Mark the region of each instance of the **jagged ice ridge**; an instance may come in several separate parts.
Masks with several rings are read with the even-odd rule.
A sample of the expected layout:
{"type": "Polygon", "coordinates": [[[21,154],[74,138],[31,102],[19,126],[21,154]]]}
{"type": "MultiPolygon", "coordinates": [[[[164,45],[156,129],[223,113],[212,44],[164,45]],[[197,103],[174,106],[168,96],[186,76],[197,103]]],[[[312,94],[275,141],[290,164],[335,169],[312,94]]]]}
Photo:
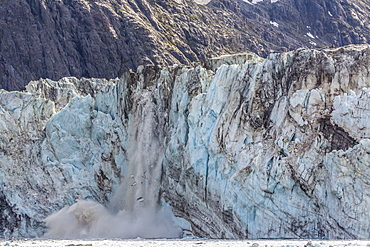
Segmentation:
{"type": "Polygon", "coordinates": [[[0,212],[1,236],[41,237],[45,230],[43,221],[47,216],[80,199],[86,199],[101,203],[114,212],[121,210],[132,211],[141,206],[152,208],[171,205],[174,214],[184,220],[177,223],[184,231],[191,231],[195,236],[218,238],[369,238],[369,167],[370,143],[368,135],[370,124],[368,120],[370,72],[369,45],[323,50],[302,49],[290,52],[272,54],[265,59],[250,53],[213,59],[199,66],[174,66],[165,68],[140,66],[136,73],[127,72],[120,78],[112,80],[64,78],[58,81],[43,79],[29,83],[25,92],[0,92],[0,212]]]}

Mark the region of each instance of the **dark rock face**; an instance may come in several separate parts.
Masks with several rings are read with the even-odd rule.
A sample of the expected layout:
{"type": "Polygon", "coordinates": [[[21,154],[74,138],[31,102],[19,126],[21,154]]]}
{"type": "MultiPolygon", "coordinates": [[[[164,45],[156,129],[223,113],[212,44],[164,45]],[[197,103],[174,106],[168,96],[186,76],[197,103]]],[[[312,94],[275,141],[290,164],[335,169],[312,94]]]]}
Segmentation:
{"type": "Polygon", "coordinates": [[[1,87],[9,90],[22,89],[27,82],[41,77],[55,79],[70,75],[78,77],[98,77],[113,78],[121,75],[123,71],[130,69],[136,69],[139,64],[159,64],[186,63],[203,60],[211,54],[219,54],[229,52],[243,51],[253,42],[258,41],[245,37],[246,24],[233,28],[235,16],[231,13],[219,16],[220,11],[191,3],[180,4],[172,1],[133,1],[115,0],[108,3],[104,1],[67,0],[59,1],[33,0],[18,0],[16,1],[1,1],[0,6],[0,79],[1,87]],[[242,34],[237,37],[237,32],[242,34]]]}
{"type": "Polygon", "coordinates": [[[240,0],[213,0],[207,6],[199,5],[189,1],[151,0],[115,0],[107,2],[102,0],[60,0],[56,1],[40,0],[5,0],[0,2],[0,87],[9,90],[20,90],[31,80],[42,78],[58,79],[64,76],[113,78],[121,76],[123,71],[130,69],[136,69],[138,65],[147,64],[169,65],[175,63],[187,63],[197,61],[204,61],[207,57],[250,50],[264,57],[272,51],[283,51],[303,47],[325,47],[333,44],[337,46],[353,43],[366,43],[369,38],[369,1],[342,1],[316,0],[303,1],[291,0],[282,0],[272,3],[266,0],[257,4],[250,4],[240,0]]]}
{"type": "Polygon", "coordinates": [[[331,141],[328,150],[330,152],[334,150],[347,150],[358,144],[359,143],[340,127],[334,124],[334,125],[330,122],[330,118],[325,118],[320,121],[321,125],[320,126],[320,131],[323,133],[324,137],[331,141]]]}
{"type": "Polygon", "coordinates": [[[6,198],[1,191],[0,196],[0,227],[1,225],[0,231],[0,235],[3,236],[12,235],[13,233],[12,229],[13,230],[17,228],[19,224],[19,220],[15,212],[13,212],[13,208],[7,203],[6,198]]]}
{"type": "Polygon", "coordinates": [[[119,15],[118,6],[103,6],[94,1],[58,1],[23,0],[19,1],[5,1],[0,5],[1,47],[1,79],[2,87],[8,89],[21,89],[27,81],[41,77],[54,78],[59,78],[66,75],[70,75],[90,77],[117,77],[124,70],[135,67],[139,64],[146,63],[145,56],[151,57],[154,51],[152,41],[144,27],[140,31],[139,23],[119,15]],[[112,28],[116,27],[117,31],[112,28]]]}
{"type": "Polygon", "coordinates": [[[209,5],[231,10],[239,16],[243,16],[256,28],[263,38],[265,42],[270,42],[282,47],[289,48],[298,44],[302,47],[317,47],[340,46],[351,44],[360,44],[367,43],[369,39],[369,1],[347,1],[313,0],[302,1],[298,0],[280,0],[273,3],[269,1],[264,1],[257,4],[249,4],[244,1],[212,0],[209,5]]]}

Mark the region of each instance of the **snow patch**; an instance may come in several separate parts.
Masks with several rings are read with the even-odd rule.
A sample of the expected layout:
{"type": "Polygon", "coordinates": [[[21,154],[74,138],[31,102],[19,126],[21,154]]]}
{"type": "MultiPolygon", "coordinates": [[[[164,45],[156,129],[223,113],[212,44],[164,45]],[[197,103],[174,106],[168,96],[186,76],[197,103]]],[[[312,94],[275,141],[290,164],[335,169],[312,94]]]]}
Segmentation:
{"type": "MultiPolygon", "coordinates": [[[[256,4],[265,0],[243,0],[246,2],[250,4],[256,4]]],[[[280,1],[278,0],[271,0],[271,3],[274,3],[280,1]]]]}
{"type": "Polygon", "coordinates": [[[277,22],[271,21],[270,20],[270,24],[276,27],[279,27],[279,24],[277,22]]]}
{"type": "Polygon", "coordinates": [[[307,36],[313,39],[315,39],[315,37],[309,32],[305,34],[307,35],[307,36]]]}
{"type": "MultiPolygon", "coordinates": [[[[207,4],[212,0],[194,0],[194,2],[201,5],[206,5],[207,4]]],[[[177,0],[175,0],[179,3],[181,3],[181,1],[177,0]]]]}

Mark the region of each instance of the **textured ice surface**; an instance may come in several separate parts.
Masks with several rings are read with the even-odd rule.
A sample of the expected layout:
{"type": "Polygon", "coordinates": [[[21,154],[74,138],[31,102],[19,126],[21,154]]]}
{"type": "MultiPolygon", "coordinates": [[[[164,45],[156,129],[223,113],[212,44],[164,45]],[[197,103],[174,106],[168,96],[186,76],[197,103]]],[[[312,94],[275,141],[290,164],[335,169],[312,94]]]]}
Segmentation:
{"type": "Polygon", "coordinates": [[[351,46],[343,48],[320,51],[303,49],[286,53],[272,54],[265,60],[250,54],[221,57],[196,67],[176,66],[161,69],[157,67],[139,67],[137,73],[126,72],[121,78],[112,80],[64,78],[58,82],[43,80],[31,82],[25,92],[0,92],[0,219],[2,236],[41,236],[45,230],[42,221],[49,215],[67,206],[66,210],[78,200],[90,200],[105,206],[96,206],[97,211],[106,209],[117,214],[123,210],[134,212],[138,209],[152,209],[167,203],[172,206],[174,214],[184,220],[176,219],[185,233],[190,233],[189,221],[194,236],[217,238],[369,238],[370,221],[369,174],[368,106],[370,82],[369,46],[351,46]]]}

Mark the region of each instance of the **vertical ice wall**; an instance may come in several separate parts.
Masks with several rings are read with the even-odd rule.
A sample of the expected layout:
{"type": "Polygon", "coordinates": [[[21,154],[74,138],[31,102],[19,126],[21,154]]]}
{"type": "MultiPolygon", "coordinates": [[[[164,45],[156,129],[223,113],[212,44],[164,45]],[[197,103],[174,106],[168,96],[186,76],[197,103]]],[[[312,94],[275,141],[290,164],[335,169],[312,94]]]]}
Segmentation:
{"type": "MultiPolygon", "coordinates": [[[[110,167],[106,165],[98,173],[100,194],[105,196],[101,202],[106,206],[91,202],[81,201],[54,214],[46,219],[47,225],[50,229],[45,236],[50,237],[78,238],[91,237],[122,237],[126,238],[143,237],[180,237],[182,233],[170,208],[160,197],[164,138],[165,113],[160,103],[160,91],[155,84],[146,86],[147,80],[143,74],[133,79],[129,73],[118,81],[98,85],[101,89],[96,94],[96,99],[90,97],[96,93],[91,93],[83,97],[76,97],[59,113],[55,114],[46,127],[47,132],[44,161],[56,160],[69,164],[74,168],[78,165],[84,169],[89,165],[102,166],[102,161],[111,161],[110,167]],[[57,150],[61,154],[56,157],[51,150],[57,150]],[[64,218],[70,218],[69,223],[65,222],[64,218]],[[126,106],[127,96],[130,106],[126,106]],[[116,176],[117,181],[111,180],[116,176]]],[[[70,180],[91,179],[92,176],[84,175],[70,180]]],[[[165,80],[160,77],[158,81],[165,84],[165,80]]],[[[77,174],[73,170],[71,174],[77,174]]]]}
{"type": "Polygon", "coordinates": [[[120,79],[110,80],[65,78],[59,81],[42,80],[30,83],[26,92],[0,92],[0,137],[1,199],[0,223],[4,226],[1,235],[41,236],[44,228],[40,222],[48,215],[68,205],[62,212],[83,215],[79,222],[88,233],[92,222],[104,232],[105,222],[133,222],[128,213],[141,209],[146,220],[154,212],[173,220],[164,201],[171,205],[176,215],[190,221],[194,235],[219,238],[368,238],[369,199],[369,147],[367,122],[369,75],[369,46],[351,46],[343,48],[321,51],[304,49],[291,52],[271,55],[265,60],[251,54],[225,57],[207,62],[204,66],[174,66],[169,68],[139,67],[138,73],[127,73],[120,79]]]}
{"type": "Polygon", "coordinates": [[[165,197],[173,206],[178,214],[190,220],[194,231],[201,236],[236,238],[369,238],[369,225],[366,220],[370,215],[366,208],[369,203],[369,158],[367,152],[367,88],[370,82],[369,71],[368,46],[354,46],[326,51],[306,50],[271,55],[262,63],[233,64],[219,67],[216,73],[207,83],[199,84],[197,94],[192,88],[181,83],[175,85],[173,99],[172,115],[170,120],[171,130],[166,152],[165,187],[167,193],[165,197]],[[187,133],[183,139],[177,133],[187,133]]]}

